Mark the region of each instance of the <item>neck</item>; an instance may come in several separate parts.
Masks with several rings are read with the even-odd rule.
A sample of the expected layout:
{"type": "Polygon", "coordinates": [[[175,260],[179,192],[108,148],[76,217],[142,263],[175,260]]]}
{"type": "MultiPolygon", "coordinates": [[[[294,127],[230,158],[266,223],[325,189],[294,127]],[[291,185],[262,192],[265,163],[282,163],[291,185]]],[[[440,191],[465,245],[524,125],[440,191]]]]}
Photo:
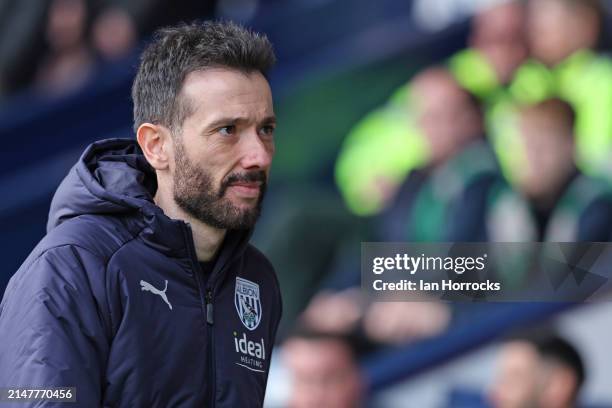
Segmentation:
{"type": "Polygon", "coordinates": [[[171,195],[165,194],[158,189],[154,197],[155,204],[162,209],[167,216],[172,219],[182,220],[190,224],[192,229],[194,244],[198,261],[209,261],[214,257],[221,245],[226,234],[226,230],[212,227],[204,223],[190,215],[180,208],[172,198],[171,195]]]}

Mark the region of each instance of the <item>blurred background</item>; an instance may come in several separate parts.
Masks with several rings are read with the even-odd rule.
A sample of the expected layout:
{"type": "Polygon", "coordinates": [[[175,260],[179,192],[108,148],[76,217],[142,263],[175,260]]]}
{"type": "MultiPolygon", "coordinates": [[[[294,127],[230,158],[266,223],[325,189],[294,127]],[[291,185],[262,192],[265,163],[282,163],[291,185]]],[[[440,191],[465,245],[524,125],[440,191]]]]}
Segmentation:
{"type": "MultiPolygon", "coordinates": [[[[221,18],[235,20],[269,35],[280,61],[270,76],[278,119],[276,156],[264,211],[253,240],[275,264],[284,298],[284,315],[269,376],[267,407],[612,407],[612,304],[527,303],[447,304],[433,302],[379,303],[363,297],[359,285],[361,241],[571,242],[610,241],[612,234],[612,35],[612,0],[215,0],[0,0],[0,174],[0,249],[4,265],[0,269],[0,292],[44,233],[52,193],[88,143],[107,137],[133,137],[130,89],[141,49],[156,27],[196,19],[221,18]]],[[[528,279],[532,265],[510,265],[503,279],[508,286],[528,279]]]]}

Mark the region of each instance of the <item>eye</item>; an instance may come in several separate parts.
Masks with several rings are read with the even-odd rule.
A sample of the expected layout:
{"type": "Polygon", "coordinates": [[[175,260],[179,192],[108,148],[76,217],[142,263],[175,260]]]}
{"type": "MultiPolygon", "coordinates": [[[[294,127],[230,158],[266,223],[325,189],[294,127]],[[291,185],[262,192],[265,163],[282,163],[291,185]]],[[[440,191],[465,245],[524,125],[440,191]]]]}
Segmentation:
{"type": "Polygon", "coordinates": [[[235,134],[236,128],[234,125],[227,125],[229,126],[225,126],[218,129],[218,132],[223,136],[230,136],[235,134]]]}
{"type": "Polygon", "coordinates": [[[264,136],[270,137],[274,135],[275,126],[271,125],[265,125],[267,126],[263,126],[260,130],[260,134],[264,136]]]}

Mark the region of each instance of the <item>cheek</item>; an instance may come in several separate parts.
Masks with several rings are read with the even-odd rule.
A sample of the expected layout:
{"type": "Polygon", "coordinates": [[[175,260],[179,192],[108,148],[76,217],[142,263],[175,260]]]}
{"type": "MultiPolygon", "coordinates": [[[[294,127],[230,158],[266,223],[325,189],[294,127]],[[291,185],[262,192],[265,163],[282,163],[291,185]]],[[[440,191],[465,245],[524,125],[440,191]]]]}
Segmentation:
{"type": "MultiPolygon", "coordinates": [[[[257,142],[261,145],[268,155],[273,156],[275,152],[275,140],[273,137],[265,136],[259,136],[259,141],[257,142]]],[[[253,147],[252,143],[251,145],[245,146],[245,150],[249,151],[248,150],[253,148],[253,147]]]]}
{"type": "Polygon", "coordinates": [[[235,157],[232,153],[230,149],[217,148],[209,151],[202,155],[202,159],[197,163],[201,169],[209,174],[215,184],[217,185],[230,174],[235,170],[237,161],[235,157]]]}
{"type": "Polygon", "coordinates": [[[216,169],[211,169],[209,174],[212,178],[213,182],[213,186],[217,188],[221,186],[228,176],[234,172],[230,167],[230,169],[226,168],[214,168],[216,169]]]}
{"type": "Polygon", "coordinates": [[[267,149],[269,156],[270,161],[272,161],[275,155],[276,151],[275,143],[272,141],[267,149]]]}
{"type": "Polygon", "coordinates": [[[271,140],[269,149],[271,156],[272,157],[273,157],[276,151],[276,149],[275,142],[271,140]]]}

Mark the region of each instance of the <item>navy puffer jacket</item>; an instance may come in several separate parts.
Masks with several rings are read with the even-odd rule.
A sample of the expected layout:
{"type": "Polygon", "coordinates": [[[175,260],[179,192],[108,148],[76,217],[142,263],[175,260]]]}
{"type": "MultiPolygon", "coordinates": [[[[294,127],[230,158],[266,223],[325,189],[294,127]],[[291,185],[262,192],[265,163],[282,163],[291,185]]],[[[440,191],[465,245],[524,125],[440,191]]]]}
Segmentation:
{"type": "MultiPolygon", "coordinates": [[[[77,407],[253,407],[262,406],[274,337],[281,315],[281,298],[274,270],[265,257],[249,243],[250,231],[228,231],[211,273],[204,273],[197,260],[190,226],[185,222],[168,218],[152,201],[156,186],[156,177],[135,141],[127,139],[109,139],[92,144],[62,182],[52,201],[46,235],[11,279],[0,305],[0,387],[76,387],[77,407]]],[[[57,403],[39,401],[37,406],[58,406],[57,403]]]]}

